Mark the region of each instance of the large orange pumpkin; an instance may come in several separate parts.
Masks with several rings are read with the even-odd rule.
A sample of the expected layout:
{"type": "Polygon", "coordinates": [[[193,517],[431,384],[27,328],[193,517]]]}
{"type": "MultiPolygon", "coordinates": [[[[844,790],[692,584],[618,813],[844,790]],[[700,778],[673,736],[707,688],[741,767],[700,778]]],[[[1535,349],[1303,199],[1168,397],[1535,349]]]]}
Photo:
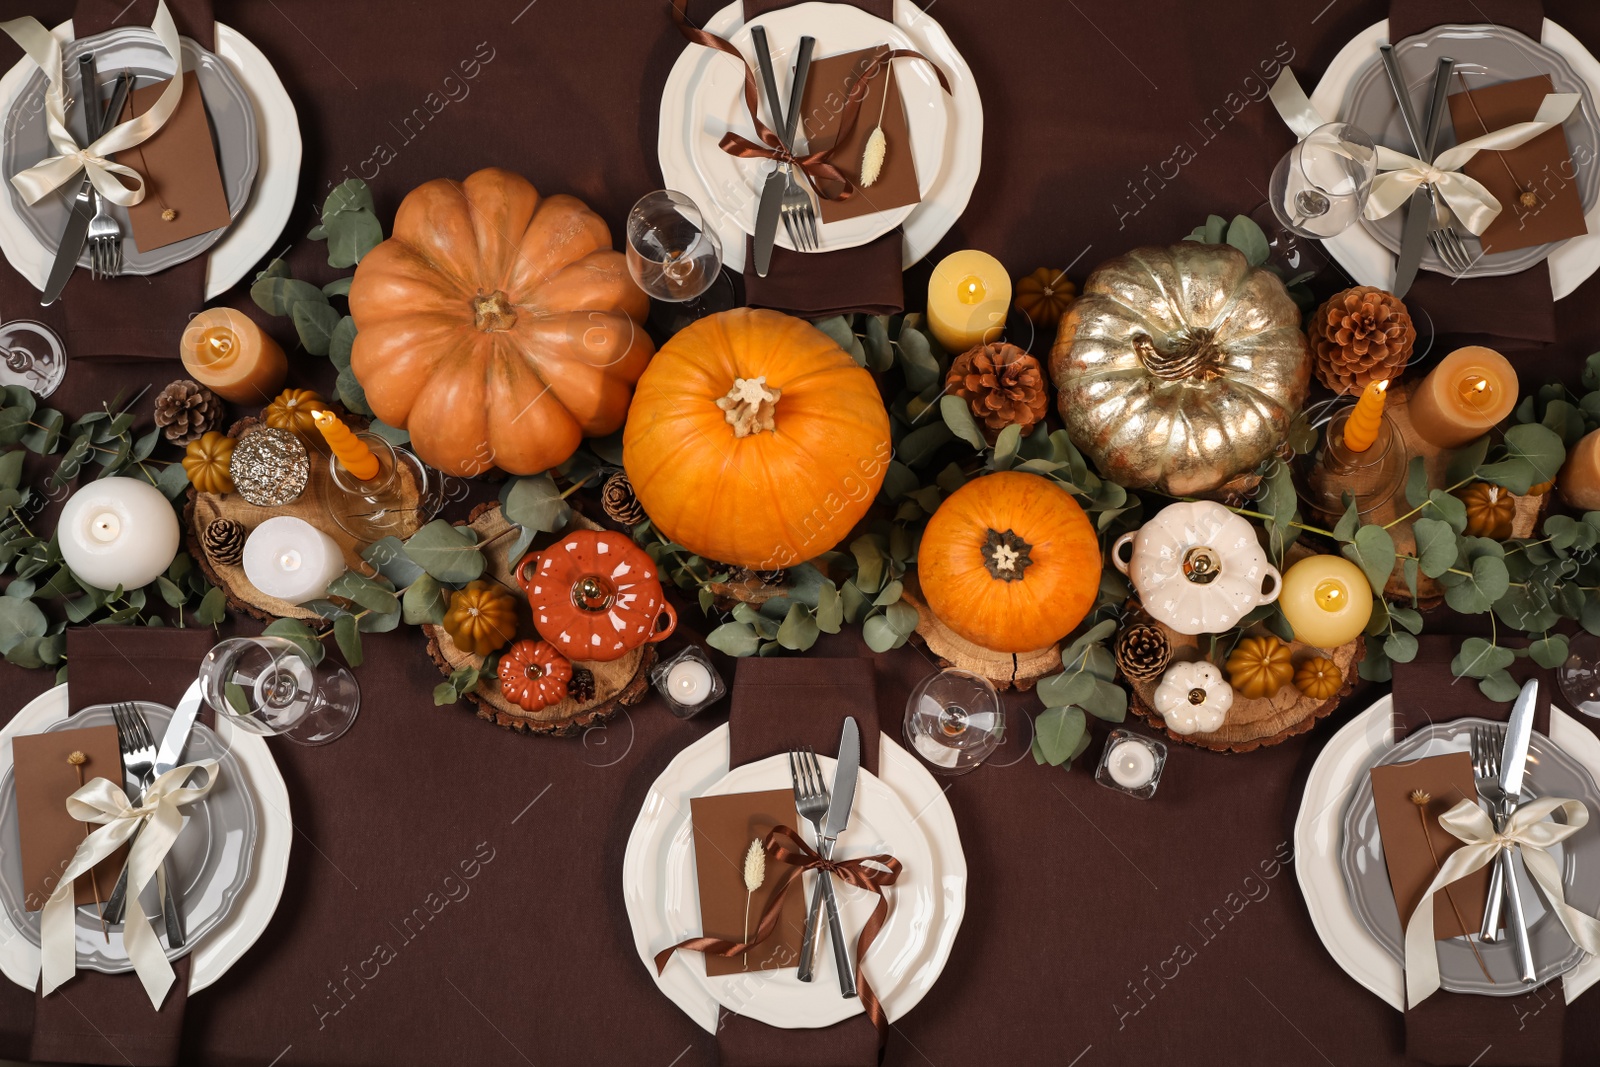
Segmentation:
{"type": "Polygon", "coordinates": [[[889,419],[873,378],[827,336],[804,321],[774,311],[744,308],[709,316],[682,330],[664,345],[640,380],[624,430],[624,465],[639,502],[662,533],[697,554],[721,562],[762,569],[786,567],[810,559],[834,547],[864,515],[882,483],[891,454],[889,419]]]}
{"type": "Polygon", "coordinates": [[[1070,494],[1043,476],[1019,472],[1001,472],[974,479],[942,502],[926,526],[919,548],[916,574],[929,609],[956,634],[991,651],[1018,653],[1044,648],[1067,635],[1094,606],[1103,564],[1095,532],[1085,513],[1070,494]]]}
{"type": "Polygon", "coordinates": [[[506,170],[481,170],[461,182],[439,179],[416,188],[399,205],[392,236],[363,257],[350,288],[349,305],[358,330],[350,363],[377,418],[409,430],[413,447],[425,462],[450,474],[473,475],[495,466],[518,475],[543,471],[571,457],[582,437],[609,434],[622,425],[633,388],[654,348],[641,323],[649,309],[648,297],[631,280],[622,254],[613,250],[607,225],[580,201],[564,194],[542,198],[528,181],[506,170]]]}

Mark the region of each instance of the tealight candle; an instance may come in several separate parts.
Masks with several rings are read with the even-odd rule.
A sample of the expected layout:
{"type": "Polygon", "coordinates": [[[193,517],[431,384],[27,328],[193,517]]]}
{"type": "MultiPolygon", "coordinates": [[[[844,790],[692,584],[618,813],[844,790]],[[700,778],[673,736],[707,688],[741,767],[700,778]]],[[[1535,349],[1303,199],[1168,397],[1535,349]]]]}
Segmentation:
{"type": "Polygon", "coordinates": [[[160,491],[145,481],[120,476],[95,480],[76,492],[63,507],[58,524],[58,538],[63,560],[77,577],[100,590],[135,589],[147,585],[165,572],[179,549],[180,529],[173,506],[160,491]]]}
{"type": "Polygon", "coordinates": [[[1452,351],[1419,384],[1410,397],[1408,408],[1411,423],[1418,435],[1439,448],[1454,448],[1462,446],[1482,436],[1510,414],[1518,400],[1519,385],[1516,373],[1507,359],[1494,350],[1480,346],[1469,346],[1452,351]]]}
{"type": "Polygon", "coordinates": [[[191,319],[181,341],[181,356],[186,369],[193,378],[227,400],[243,404],[266,403],[281,389],[287,372],[287,361],[282,348],[249,317],[231,308],[218,307],[204,310],[191,319]]]}
{"type": "Polygon", "coordinates": [[[1372,590],[1362,570],[1354,563],[1340,556],[1316,555],[1301,560],[1283,572],[1279,604],[1298,641],[1323,649],[1333,649],[1357,638],[1365,628],[1372,613],[1372,590]]]}
{"type": "Polygon", "coordinates": [[[1106,764],[1107,772],[1116,783],[1126,789],[1137,790],[1147,786],[1155,775],[1155,757],[1146,745],[1136,740],[1124,740],[1116,745],[1109,754],[1106,764]]]}
{"type": "Polygon", "coordinates": [[[1600,430],[1595,430],[1583,437],[1571,450],[1556,479],[1563,500],[1573,508],[1585,510],[1600,510],[1600,430]]]}
{"type": "Polygon", "coordinates": [[[343,553],[334,539],[301,519],[290,516],[275,516],[264,521],[251,532],[244,546],[243,565],[248,581],[265,595],[299,605],[325,596],[329,584],[347,569],[343,553]]]}
{"type": "Polygon", "coordinates": [[[674,656],[656,665],[650,672],[650,679],[657,692],[665,698],[668,710],[678,717],[692,717],[722,697],[726,690],[706,654],[696,646],[690,644],[674,656]]]}
{"type": "Polygon", "coordinates": [[[710,695],[714,683],[709,670],[697,660],[684,660],[673,665],[667,675],[667,691],[671,698],[681,705],[690,706],[698,705],[710,695]]]}
{"type": "Polygon", "coordinates": [[[936,339],[950,353],[960,353],[980,344],[999,339],[1011,300],[1012,286],[1010,278],[1000,261],[990,254],[975,250],[964,250],[948,255],[935,267],[929,285],[927,307],[927,322],[936,339]]]}
{"type": "Polygon", "coordinates": [[[1343,436],[1344,447],[1354,454],[1367,451],[1376,441],[1382,428],[1384,403],[1388,385],[1387,381],[1369,382],[1344,425],[1343,436]]]}

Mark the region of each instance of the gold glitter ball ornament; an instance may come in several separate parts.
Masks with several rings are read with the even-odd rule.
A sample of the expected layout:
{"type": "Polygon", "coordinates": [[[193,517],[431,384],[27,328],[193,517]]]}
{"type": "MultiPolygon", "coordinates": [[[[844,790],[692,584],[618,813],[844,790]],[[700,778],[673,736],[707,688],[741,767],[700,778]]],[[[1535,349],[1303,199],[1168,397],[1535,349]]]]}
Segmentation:
{"type": "Polygon", "coordinates": [[[274,428],[258,428],[241,437],[235,447],[230,468],[236,491],[251,504],[266,507],[284,506],[297,499],[305,490],[309,482],[310,466],[309,454],[303,441],[290,431],[274,428]]]}

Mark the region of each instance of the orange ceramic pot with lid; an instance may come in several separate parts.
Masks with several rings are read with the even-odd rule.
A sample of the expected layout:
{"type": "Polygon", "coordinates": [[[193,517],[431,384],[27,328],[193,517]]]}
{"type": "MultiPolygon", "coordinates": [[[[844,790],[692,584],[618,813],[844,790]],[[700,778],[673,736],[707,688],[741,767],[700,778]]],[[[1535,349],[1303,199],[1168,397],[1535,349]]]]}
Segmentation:
{"type": "Polygon", "coordinates": [[[610,661],[646,643],[661,641],[673,632],[678,618],[666,599],[653,560],[627,537],[610,531],[574,531],[540,553],[529,554],[515,569],[516,579],[528,598],[539,635],[574,661],[610,661]]]}

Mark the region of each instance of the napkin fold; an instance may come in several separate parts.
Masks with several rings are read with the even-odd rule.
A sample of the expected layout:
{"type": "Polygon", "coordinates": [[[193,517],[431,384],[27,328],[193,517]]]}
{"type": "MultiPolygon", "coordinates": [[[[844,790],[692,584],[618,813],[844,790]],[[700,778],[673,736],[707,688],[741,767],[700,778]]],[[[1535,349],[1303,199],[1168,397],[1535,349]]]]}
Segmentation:
{"type": "MultiPolygon", "coordinates": [[[[163,1067],[177,1062],[189,980],[192,955],[173,962],[178,979],[159,1011],[153,1010],[138,977],[132,973],[112,975],[83,971],[50,997],[35,996],[35,1016],[30,1061],[163,1067]]],[[[144,700],[174,706],[197,675],[199,664],[216,639],[210,629],[147,628],[105,625],[70,629],[67,636],[70,711],[108,702],[144,700]]],[[[201,721],[211,722],[211,710],[202,707],[201,721]]]]}
{"type": "MultiPolygon", "coordinates": [[[[1563,1035],[1567,1006],[1558,981],[1519,998],[1493,998],[1440,991],[1405,1012],[1407,1055],[1440,1067],[1474,1064],[1478,1067],[1559,1067],[1562,1061],[1563,1035]]],[[[1419,651],[1412,663],[1394,665],[1393,682],[1395,740],[1425,725],[1469,716],[1507,722],[1512,705],[1492,702],[1480,692],[1474,680],[1453,678],[1451,664],[1461,638],[1436,634],[1419,637],[1419,651]]],[[[1536,676],[1540,684],[1533,729],[1548,734],[1551,694],[1557,692],[1555,674],[1521,657],[1508,670],[1519,683],[1536,676]]]]}
{"type": "MultiPolygon", "coordinates": [[[[1556,341],[1555,313],[1548,265],[1543,262],[1514,275],[1491,278],[1456,279],[1430,272],[1420,272],[1406,298],[1408,303],[1427,312],[1437,333],[1450,335],[1457,345],[1482,344],[1504,351],[1538,347],[1556,341]]],[[[1515,29],[1536,41],[1542,38],[1543,6],[1541,0],[1390,0],[1388,40],[1398,42],[1439,25],[1454,23],[1493,23],[1515,29]]]]}
{"type": "MultiPolygon", "coordinates": [[[[868,659],[743,659],[738,661],[732,692],[729,733],[730,768],[809,745],[822,755],[835,756],[844,719],[855,717],[861,734],[863,768],[877,774],[880,732],[873,661],[868,659]]],[[[777,1029],[723,1009],[718,1022],[717,1039],[721,1067],[876,1067],[879,1049],[877,1032],[865,1013],[820,1029],[777,1029]]]]}

